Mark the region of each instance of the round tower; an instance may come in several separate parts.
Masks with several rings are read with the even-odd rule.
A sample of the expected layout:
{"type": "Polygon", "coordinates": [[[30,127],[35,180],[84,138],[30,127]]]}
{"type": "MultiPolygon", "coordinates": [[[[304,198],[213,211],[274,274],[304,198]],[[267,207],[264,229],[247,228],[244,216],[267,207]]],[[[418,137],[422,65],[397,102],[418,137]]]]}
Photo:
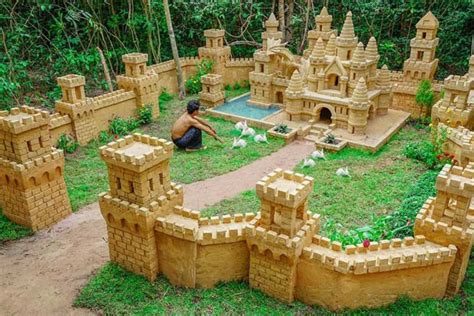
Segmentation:
{"type": "Polygon", "coordinates": [[[362,78],[366,81],[368,77],[368,73],[366,57],[364,49],[364,45],[360,42],[359,42],[353,56],[351,60],[349,79],[348,94],[351,95],[359,82],[360,78],[362,78]]]}
{"type": "Polygon", "coordinates": [[[346,18],[341,32],[336,41],[337,52],[337,56],[343,61],[347,60],[351,60],[353,55],[358,43],[358,39],[355,35],[355,33],[352,18],[352,14],[350,10],[346,15],[346,18]]]}
{"type": "Polygon", "coordinates": [[[318,76],[320,72],[324,69],[325,65],[325,52],[324,48],[323,39],[319,38],[314,46],[313,50],[310,57],[310,67],[308,77],[308,87],[310,91],[319,91],[324,87],[319,87],[318,82],[318,76]]]}
{"type": "Polygon", "coordinates": [[[376,80],[377,86],[376,86],[380,91],[377,112],[378,115],[386,115],[391,104],[392,93],[392,86],[390,80],[390,73],[387,66],[385,64],[377,75],[377,82],[376,80]]]}
{"type": "Polygon", "coordinates": [[[375,38],[371,37],[366,47],[365,53],[367,61],[368,72],[368,76],[367,85],[369,90],[373,89],[375,87],[376,83],[376,78],[377,64],[380,58],[378,51],[377,43],[375,38]]]}
{"type": "Polygon", "coordinates": [[[285,96],[286,104],[285,110],[289,117],[289,120],[300,120],[301,112],[302,110],[304,87],[302,78],[298,71],[299,70],[295,70],[292,75],[288,87],[285,91],[285,96]]]}
{"type": "Polygon", "coordinates": [[[349,106],[348,132],[354,134],[364,134],[367,126],[368,113],[369,109],[369,102],[367,88],[365,80],[363,77],[361,77],[353,93],[349,106]]]}

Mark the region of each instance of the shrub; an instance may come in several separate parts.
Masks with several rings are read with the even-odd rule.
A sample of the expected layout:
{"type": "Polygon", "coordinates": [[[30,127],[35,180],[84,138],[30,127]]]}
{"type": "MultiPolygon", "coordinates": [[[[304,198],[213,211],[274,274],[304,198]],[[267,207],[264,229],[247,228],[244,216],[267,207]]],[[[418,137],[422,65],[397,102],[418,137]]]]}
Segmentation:
{"type": "Polygon", "coordinates": [[[137,115],[139,124],[142,125],[148,124],[152,122],[153,116],[152,117],[153,111],[153,106],[151,105],[147,105],[143,107],[142,107],[137,110],[137,115]]]}
{"type": "Polygon", "coordinates": [[[134,118],[122,119],[124,118],[116,117],[111,120],[109,124],[109,132],[114,135],[123,136],[130,134],[132,131],[139,127],[139,121],[134,118]]]}
{"type": "Polygon", "coordinates": [[[234,90],[238,90],[241,89],[241,84],[240,86],[239,82],[236,82],[233,87],[234,90]]]}
{"type": "Polygon", "coordinates": [[[106,131],[101,131],[99,134],[99,142],[102,144],[106,144],[110,142],[115,138],[106,131]]]}
{"type": "Polygon", "coordinates": [[[286,125],[280,123],[275,126],[274,131],[282,134],[288,134],[290,132],[290,128],[286,125]]]}
{"type": "Polygon", "coordinates": [[[62,150],[66,153],[74,153],[78,146],[78,142],[74,139],[74,137],[68,134],[61,134],[59,138],[58,139],[56,146],[57,148],[62,150]]]}
{"type": "Polygon", "coordinates": [[[323,140],[324,143],[329,144],[333,144],[335,145],[339,143],[339,142],[336,138],[334,134],[330,133],[328,135],[327,134],[323,140]]]}
{"type": "Polygon", "coordinates": [[[437,131],[435,130],[432,132],[433,136],[431,142],[427,141],[417,142],[411,142],[406,145],[404,149],[404,153],[406,157],[424,162],[429,168],[434,169],[438,169],[442,167],[445,163],[451,163],[455,164],[458,162],[454,160],[454,155],[444,152],[443,147],[447,137],[447,133],[446,129],[440,129],[437,131]]]}
{"type": "Polygon", "coordinates": [[[159,97],[159,106],[160,112],[162,112],[166,111],[166,104],[174,98],[174,97],[172,94],[168,93],[166,88],[163,88],[163,89],[159,97]]]}
{"type": "Polygon", "coordinates": [[[434,102],[434,93],[432,89],[431,82],[428,80],[423,80],[420,84],[417,91],[415,98],[415,102],[419,105],[420,109],[420,112],[419,117],[422,117],[423,109],[424,108],[425,108],[429,111],[431,108],[434,102]]]}
{"type": "Polygon", "coordinates": [[[187,92],[191,94],[195,94],[199,93],[202,89],[201,81],[201,77],[211,72],[213,67],[214,61],[212,60],[205,59],[198,63],[197,66],[197,73],[189,78],[185,83],[185,85],[187,92]]]}
{"type": "Polygon", "coordinates": [[[242,87],[246,88],[250,87],[250,83],[249,80],[244,80],[242,87]]]}

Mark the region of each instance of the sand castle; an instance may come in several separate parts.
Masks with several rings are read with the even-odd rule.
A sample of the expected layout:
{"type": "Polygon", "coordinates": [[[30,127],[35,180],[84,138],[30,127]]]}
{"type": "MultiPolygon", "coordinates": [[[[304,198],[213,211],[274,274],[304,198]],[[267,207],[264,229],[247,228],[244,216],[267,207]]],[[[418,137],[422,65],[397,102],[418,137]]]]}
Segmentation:
{"type": "Polygon", "coordinates": [[[183,192],[181,186],[172,183],[169,174],[169,162],[173,149],[171,142],[135,133],[101,148],[101,156],[108,166],[110,190],[100,195],[100,209],[107,224],[110,259],[127,269],[153,280],[160,274],[165,275],[173,284],[186,287],[211,288],[221,281],[248,280],[251,287],[257,288],[269,295],[289,303],[296,299],[308,304],[318,304],[333,310],[366,306],[373,307],[391,303],[403,294],[417,300],[430,297],[439,298],[456,293],[464,277],[474,239],[471,204],[474,191],[474,163],[464,168],[446,165],[439,175],[436,183],[437,193],[436,198],[429,198],[417,216],[414,231],[414,237],[373,242],[366,248],[362,244],[343,247],[340,243],[319,235],[320,216],[308,211],[308,197],[313,188],[314,180],[301,174],[277,169],[256,183],[256,192],[262,203],[258,213],[226,215],[219,217],[201,217],[200,212],[183,208],[183,192]]]}

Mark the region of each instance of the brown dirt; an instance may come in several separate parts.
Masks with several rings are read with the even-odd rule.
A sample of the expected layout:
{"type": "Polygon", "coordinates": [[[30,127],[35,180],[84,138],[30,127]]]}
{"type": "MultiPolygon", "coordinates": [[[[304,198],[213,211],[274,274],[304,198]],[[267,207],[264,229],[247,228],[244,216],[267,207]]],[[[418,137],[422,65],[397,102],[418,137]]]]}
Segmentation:
{"type": "MultiPolygon", "coordinates": [[[[33,236],[7,243],[0,248],[0,314],[11,315],[84,315],[94,314],[90,310],[72,308],[72,303],[82,287],[86,284],[92,273],[108,261],[108,253],[106,237],[106,226],[100,214],[98,202],[85,207],[73,214],[50,229],[41,231],[33,236]]],[[[291,169],[300,161],[309,155],[314,148],[313,144],[297,141],[264,158],[258,160],[233,172],[210,179],[185,186],[185,206],[195,209],[201,209],[253,187],[262,176],[276,168],[291,169]]]]}

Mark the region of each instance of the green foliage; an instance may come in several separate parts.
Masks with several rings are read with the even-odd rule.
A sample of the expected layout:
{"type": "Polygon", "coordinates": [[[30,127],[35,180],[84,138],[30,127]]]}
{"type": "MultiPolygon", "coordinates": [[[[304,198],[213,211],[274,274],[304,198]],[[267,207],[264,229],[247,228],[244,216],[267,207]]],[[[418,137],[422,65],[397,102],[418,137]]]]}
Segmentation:
{"type": "Polygon", "coordinates": [[[79,145],[78,143],[72,135],[66,134],[61,134],[58,139],[56,146],[57,148],[62,150],[66,153],[74,153],[79,145]]]}
{"type": "Polygon", "coordinates": [[[280,123],[275,125],[274,131],[279,133],[282,134],[288,134],[291,130],[287,125],[280,123]]]}
{"type": "MultiPolygon", "coordinates": [[[[431,141],[426,140],[410,142],[405,146],[404,153],[406,157],[420,161],[426,164],[429,168],[434,169],[439,169],[446,163],[448,163],[444,154],[443,147],[447,137],[447,133],[446,129],[440,129],[439,132],[433,131],[431,141]]],[[[449,157],[452,159],[454,157],[449,157]]]]}
{"type": "Polygon", "coordinates": [[[120,117],[116,117],[109,121],[109,132],[114,135],[116,135],[122,137],[127,135],[131,133],[136,129],[137,129],[140,125],[138,120],[134,118],[130,118],[126,119],[120,117]]]}
{"type": "Polygon", "coordinates": [[[19,239],[33,234],[32,230],[12,222],[4,215],[0,208],[0,246],[7,241],[19,239]]]}
{"type": "Polygon", "coordinates": [[[153,106],[151,105],[147,105],[137,110],[138,123],[141,125],[143,125],[151,123],[153,119],[153,106]]]}
{"type": "Polygon", "coordinates": [[[335,145],[339,143],[339,142],[336,138],[334,134],[330,133],[328,135],[327,134],[323,140],[323,142],[329,144],[333,144],[335,145]]]}
{"type": "Polygon", "coordinates": [[[214,61],[212,60],[204,59],[197,64],[197,70],[196,74],[192,76],[187,80],[186,79],[185,85],[187,92],[191,94],[196,94],[200,92],[202,90],[201,77],[211,72],[213,67],[214,61]]]}
{"type": "Polygon", "coordinates": [[[168,93],[166,88],[164,88],[161,93],[159,97],[159,103],[160,113],[162,114],[166,111],[167,107],[166,106],[174,97],[172,94],[168,93]]]}
{"type": "Polygon", "coordinates": [[[233,87],[234,90],[238,90],[242,88],[239,82],[236,82],[233,87]]]}
{"type": "Polygon", "coordinates": [[[420,118],[422,115],[423,109],[427,109],[428,114],[434,102],[434,93],[432,89],[431,82],[428,80],[423,80],[419,85],[415,98],[415,102],[419,105],[420,109],[420,118]]]}
{"type": "Polygon", "coordinates": [[[230,84],[226,84],[224,87],[225,90],[227,91],[231,91],[232,90],[232,86],[230,84]]]}

